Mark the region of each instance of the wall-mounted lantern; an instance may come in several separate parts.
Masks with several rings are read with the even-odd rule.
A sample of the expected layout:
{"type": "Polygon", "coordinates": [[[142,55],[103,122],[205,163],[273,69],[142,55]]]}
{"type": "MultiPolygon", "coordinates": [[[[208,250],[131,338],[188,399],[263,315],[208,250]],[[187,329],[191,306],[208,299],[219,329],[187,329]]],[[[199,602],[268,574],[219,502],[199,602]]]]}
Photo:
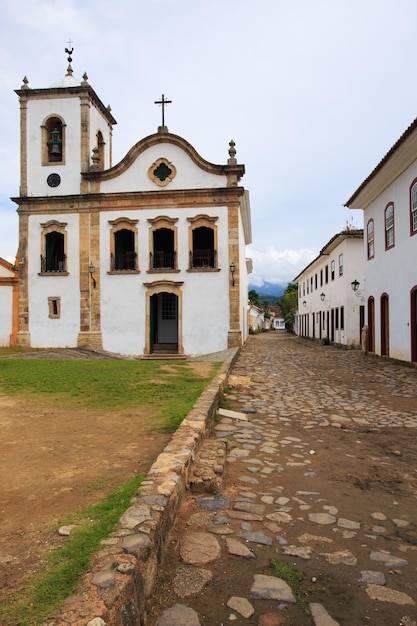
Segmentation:
{"type": "Polygon", "coordinates": [[[93,276],[93,275],[95,272],[95,267],[94,265],[90,263],[88,266],[88,271],[90,275],[91,279],[93,283],[93,287],[96,288],[96,281],[93,276]]]}
{"type": "Polygon", "coordinates": [[[321,293],[320,296],[321,301],[324,302],[325,298],[325,294],[323,293],[321,293]]]}
{"type": "Polygon", "coordinates": [[[236,266],[234,262],[233,261],[230,265],[230,272],[232,276],[232,285],[234,288],[235,284],[234,275],[236,271],[236,266]]]}
{"type": "Polygon", "coordinates": [[[358,289],[360,284],[359,281],[358,282],[356,278],[355,280],[351,282],[351,286],[353,291],[356,292],[358,289]]]}

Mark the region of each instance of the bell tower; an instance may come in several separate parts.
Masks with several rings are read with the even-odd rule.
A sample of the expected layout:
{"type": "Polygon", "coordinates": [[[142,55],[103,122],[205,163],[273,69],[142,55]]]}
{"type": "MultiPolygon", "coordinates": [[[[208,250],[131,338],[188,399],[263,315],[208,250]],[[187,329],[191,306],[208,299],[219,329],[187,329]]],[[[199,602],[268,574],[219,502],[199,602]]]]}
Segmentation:
{"type": "Polygon", "coordinates": [[[73,47],[65,48],[69,63],[66,75],[52,84],[49,88],[30,89],[28,79],[24,77],[22,87],[15,91],[19,97],[21,114],[20,119],[20,197],[37,197],[81,194],[87,191],[86,183],[81,174],[92,170],[111,168],[112,152],[112,128],[116,122],[111,113],[109,107],[105,107],[87,81],[88,77],[84,74],[81,83],[73,77],[72,60],[73,47]]]}

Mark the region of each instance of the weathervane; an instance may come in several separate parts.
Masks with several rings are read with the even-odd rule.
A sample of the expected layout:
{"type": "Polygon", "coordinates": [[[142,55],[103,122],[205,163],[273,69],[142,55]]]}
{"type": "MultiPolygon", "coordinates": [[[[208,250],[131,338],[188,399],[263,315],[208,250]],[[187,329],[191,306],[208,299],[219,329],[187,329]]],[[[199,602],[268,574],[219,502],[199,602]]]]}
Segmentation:
{"type": "Polygon", "coordinates": [[[164,110],[165,105],[168,104],[172,103],[173,102],[169,100],[165,100],[165,97],[163,93],[162,96],[161,100],[153,102],[156,104],[162,105],[162,127],[166,126],[165,125],[164,110]]]}
{"type": "Polygon", "coordinates": [[[66,43],[68,44],[68,48],[65,48],[65,53],[68,54],[68,62],[70,63],[72,62],[72,58],[71,56],[73,52],[74,49],[72,45],[74,43],[70,40],[66,43]]]}

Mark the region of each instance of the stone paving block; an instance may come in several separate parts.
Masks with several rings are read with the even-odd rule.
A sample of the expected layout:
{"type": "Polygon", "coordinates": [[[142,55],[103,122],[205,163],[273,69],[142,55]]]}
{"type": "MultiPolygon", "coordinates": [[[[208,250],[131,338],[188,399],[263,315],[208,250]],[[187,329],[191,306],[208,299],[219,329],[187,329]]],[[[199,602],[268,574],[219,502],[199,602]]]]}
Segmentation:
{"type": "Polygon", "coordinates": [[[369,584],[366,589],[367,594],[371,599],[380,601],[385,602],[389,602],[394,603],[400,605],[416,605],[415,601],[407,594],[387,587],[373,584],[369,584]]]}
{"type": "Polygon", "coordinates": [[[201,626],[197,612],[183,604],[177,604],[165,610],[157,621],[157,626],[201,626]]]}
{"type": "Polygon", "coordinates": [[[317,603],[310,603],[309,606],[313,620],[315,626],[339,626],[339,623],[332,618],[331,617],[326,610],[321,604],[317,603]]]}
{"type": "Polygon", "coordinates": [[[252,586],[249,593],[250,597],[256,599],[278,600],[284,602],[295,603],[296,601],[288,584],[284,581],[276,577],[260,574],[254,575],[254,577],[252,586]]]}
{"type": "Polygon", "coordinates": [[[180,542],[180,556],[185,563],[197,565],[202,565],[213,561],[219,557],[221,552],[221,548],[219,542],[212,534],[205,532],[196,532],[190,531],[182,536],[180,542]]]}
{"type": "Polygon", "coordinates": [[[249,618],[254,614],[255,610],[252,604],[245,598],[236,596],[232,596],[227,602],[227,606],[233,610],[241,614],[245,618],[249,618]]]}

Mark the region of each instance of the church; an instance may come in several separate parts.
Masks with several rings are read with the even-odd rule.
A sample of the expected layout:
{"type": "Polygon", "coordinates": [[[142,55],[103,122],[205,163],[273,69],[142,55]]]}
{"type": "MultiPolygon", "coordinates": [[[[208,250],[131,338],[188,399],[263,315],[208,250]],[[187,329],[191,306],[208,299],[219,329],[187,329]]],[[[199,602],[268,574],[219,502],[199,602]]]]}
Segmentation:
{"type": "Polygon", "coordinates": [[[248,276],[252,262],[246,258],[246,245],[252,242],[249,194],[239,183],[245,172],[244,165],[237,163],[234,140],[229,142],[227,164],[219,165],[208,162],[183,138],[169,132],[164,119],[165,96],[156,102],[162,109],[162,124],[156,132],[138,141],[118,164],[112,164],[113,128],[116,122],[109,107],[105,106],[89,83],[86,73],[80,82],[75,79],[69,55],[67,74],[48,88],[31,88],[26,77],[17,93],[20,104],[20,196],[11,199],[18,205],[19,227],[18,261],[19,279],[19,299],[16,345],[38,348],[84,347],[143,358],[180,357],[211,353],[242,345],[248,336],[248,276]]]}

